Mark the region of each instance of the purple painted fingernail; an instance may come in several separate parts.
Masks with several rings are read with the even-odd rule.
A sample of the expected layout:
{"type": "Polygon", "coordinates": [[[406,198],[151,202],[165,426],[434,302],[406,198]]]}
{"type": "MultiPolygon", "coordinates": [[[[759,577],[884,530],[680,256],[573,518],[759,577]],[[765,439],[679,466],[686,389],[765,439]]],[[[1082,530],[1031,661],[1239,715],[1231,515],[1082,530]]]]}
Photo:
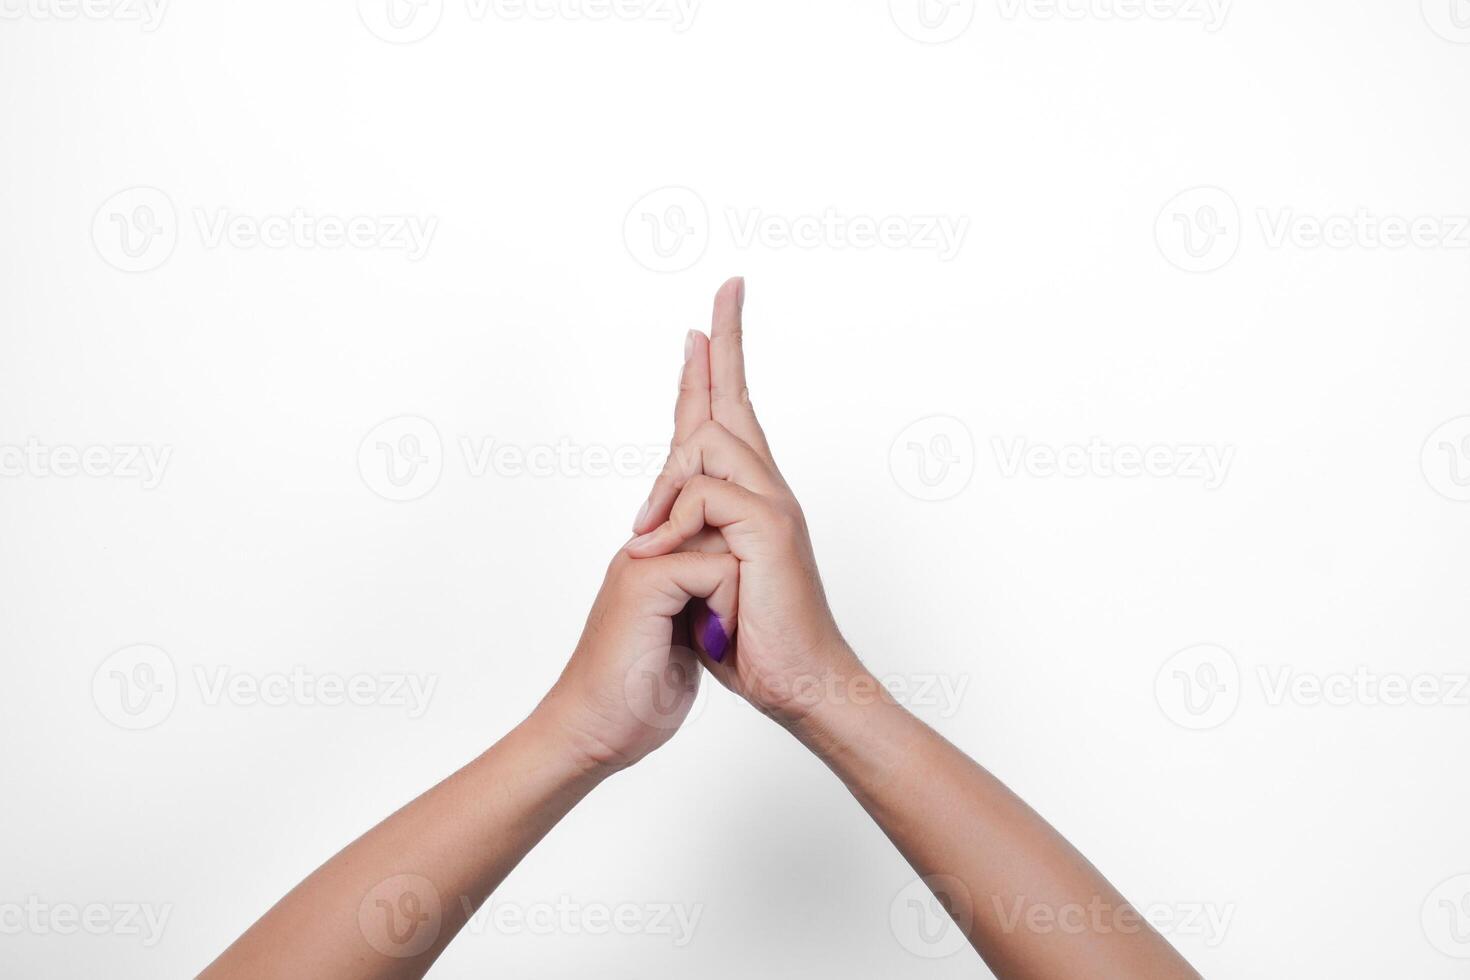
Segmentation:
{"type": "Polygon", "coordinates": [[[702,644],[712,660],[718,663],[723,662],[729,642],[729,638],[717,615],[710,611],[701,633],[702,644]]]}

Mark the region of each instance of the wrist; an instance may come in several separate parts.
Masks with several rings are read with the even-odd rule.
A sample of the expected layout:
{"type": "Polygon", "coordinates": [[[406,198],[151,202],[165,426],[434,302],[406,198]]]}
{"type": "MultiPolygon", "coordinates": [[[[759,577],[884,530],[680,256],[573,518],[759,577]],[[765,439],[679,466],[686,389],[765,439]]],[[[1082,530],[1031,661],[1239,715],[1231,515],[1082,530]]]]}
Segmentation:
{"type": "Polygon", "coordinates": [[[626,765],[607,746],[585,734],[583,727],[573,723],[553,693],[545,698],[519,726],[541,747],[547,764],[558,770],[570,781],[595,785],[626,765]]]}
{"type": "Polygon", "coordinates": [[[909,743],[914,725],[922,726],[892,695],[884,685],[853,656],[850,667],[835,675],[824,688],[822,697],[804,706],[805,710],[785,726],[801,743],[846,779],[852,773],[875,765],[885,769],[901,763],[900,756],[909,743]]]}
{"type": "Polygon", "coordinates": [[[881,683],[859,660],[846,642],[839,642],[830,655],[820,658],[821,668],[791,680],[778,708],[772,711],[773,717],[802,741],[846,730],[854,724],[864,709],[893,699],[881,683]]]}

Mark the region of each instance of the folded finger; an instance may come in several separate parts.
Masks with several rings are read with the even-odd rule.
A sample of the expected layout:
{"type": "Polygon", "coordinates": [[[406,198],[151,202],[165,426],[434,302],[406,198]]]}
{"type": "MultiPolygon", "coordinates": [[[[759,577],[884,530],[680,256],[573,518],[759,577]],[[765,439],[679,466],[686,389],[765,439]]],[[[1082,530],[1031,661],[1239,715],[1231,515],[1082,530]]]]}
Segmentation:
{"type": "Polygon", "coordinates": [[[640,558],[668,554],[709,526],[720,530],[736,558],[747,557],[742,553],[741,544],[747,525],[752,530],[769,523],[775,515],[774,507],[767,499],[738,484],[706,475],[697,475],[686,483],[671,507],[668,519],[651,530],[629,542],[625,549],[631,557],[640,558]]]}
{"type": "MultiPolygon", "coordinates": [[[[645,591],[652,603],[648,610],[654,614],[672,618],[684,610],[691,600],[702,600],[720,623],[727,637],[733,634],[737,614],[739,562],[733,555],[691,552],[649,557],[632,563],[628,571],[645,591]]],[[[713,657],[716,652],[707,645],[706,649],[713,657]]]]}
{"type": "Polygon", "coordinates": [[[780,480],[764,457],[717,422],[709,421],[700,426],[692,437],[675,447],[653,487],[634,524],[633,532],[641,534],[665,520],[681,490],[693,477],[702,474],[733,482],[762,495],[780,490],[780,480]]]}

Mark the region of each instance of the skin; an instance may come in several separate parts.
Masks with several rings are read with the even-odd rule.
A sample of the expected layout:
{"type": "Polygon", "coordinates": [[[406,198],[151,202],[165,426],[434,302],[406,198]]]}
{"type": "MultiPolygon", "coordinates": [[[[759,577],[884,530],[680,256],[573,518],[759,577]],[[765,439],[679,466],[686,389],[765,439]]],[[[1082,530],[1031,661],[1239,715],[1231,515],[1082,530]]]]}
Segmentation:
{"type": "Polygon", "coordinates": [[[801,508],[777,468],[748,396],[742,344],[744,281],[736,278],[720,288],[710,335],[688,335],[669,462],[635,521],[635,538],[614,556],[579,643],[557,683],[527,719],[483,755],[352,843],[285,896],[201,975],[207,978],[313,977],[334,980],[419,978],[494,888],[573,806],[608,776],[635,763],[667,741],[688,713],[703,668],[793,734],[832,769],[915,869],[996,975],[1004,980],[1082,976],[1097,978],[1191,978],[1199,976],[1071,845],[993,776],[894,702],[844,640],[827,605],[801,508]]]}
{"type": "Polygon", "coordinates": [[[740,563],[740,603],[732,647],[722,663],[706,665],[720,681],[781,724],[834,771],[928,885],[995,974],[1003,980],[1084,976],[1095,978],[1191,978],[1199,976],[1080,853],[996,778],[892,700],[843,639],[827,606],[802,510],[780,475],[751,403],[745,376],[742,339],[744,282],[727,282],[715,299],[708,392],[699,388],[700,371],[681,392],[679,414],[687,426],[708,412],[662,473],[636,523],[627,552],[644,560],[668,554],[714,527],[740,563]]]}

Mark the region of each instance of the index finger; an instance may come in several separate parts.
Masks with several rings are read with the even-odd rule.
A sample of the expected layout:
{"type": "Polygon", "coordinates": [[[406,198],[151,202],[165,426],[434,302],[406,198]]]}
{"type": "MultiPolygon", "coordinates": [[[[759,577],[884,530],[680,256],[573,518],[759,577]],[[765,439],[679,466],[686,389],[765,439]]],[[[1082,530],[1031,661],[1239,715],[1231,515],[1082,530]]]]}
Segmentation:
{"type": "Polygon", "coordinates": [[[711,419],[709,341],[701,332],[691,330],[685,339],[685,358],[680,378],[680,385],[675,411],[675,425],[672,446],[677,447],[689,439],[706,422],[711,419]]]}

